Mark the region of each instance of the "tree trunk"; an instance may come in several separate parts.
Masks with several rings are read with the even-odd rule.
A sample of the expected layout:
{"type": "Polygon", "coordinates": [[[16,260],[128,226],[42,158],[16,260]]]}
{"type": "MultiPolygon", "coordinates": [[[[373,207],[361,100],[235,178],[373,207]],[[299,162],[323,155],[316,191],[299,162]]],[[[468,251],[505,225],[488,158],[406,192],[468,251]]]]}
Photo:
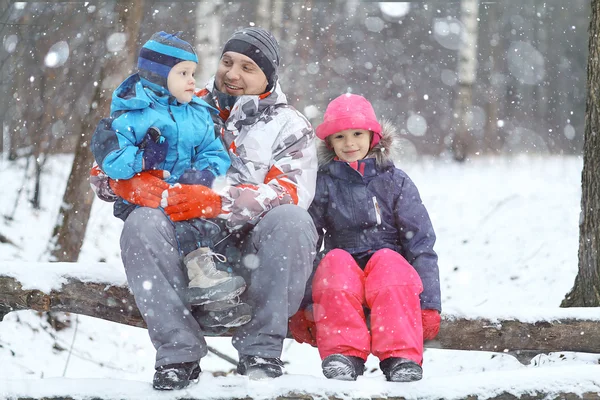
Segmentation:
{"type": "Polygon", "coordinates": [[[204,0],[196,5],[196,50],[199,55],[199,64],[197,86],[203,88],[207,82],[215,73],[220,59],[221,41],[221,15],[223,7],[223,3],[215,1],[204,0]]]}
{"type": "Polygon", "coordinates": [[[470,113],[472,105],[472,88],[476,78],[477,62],[478,16],[478,9],[479,5],[478,0],[461,0],[461,20],[466,31],[464,36],[465,41],[459,51],[458,70],[459,85],[455,107],[457,116],[456,127],[456,131],[452,143],[452,151],[454,159],[458,161],[464,161],[468,156],[473,147],[472,118],[470,113]]]}
{"type": "Polygon", "coordinates": [[[600,305],[600,151],[600,102],[600,0],[592,0],[589,30],[589,51],[587,73],[587,92],[584,141],[584,161],[582,175],[582,192],[579,241],[579,269],[575,281],[574,286],[561,303],[561,307],[596,307],[600,305]]]}
{"type": "MultiPolygon", "coordinates": [[[[14,266],[7,264],[5,271],[18,271],[18,273],[0,272],[0,319],[9,312],[28,309],[40,311],[54,311],[69,312],[91,316],[119,323],[140,327],[145,325],[131,293],[126,285],[124,276],[112,282],[102,281],[90,282],[90,276],[94,276],[94,269],[102,270],[103,276],[110,276],[111,266],[99,263],[77,268],[66,263],[37,263],[29,265],[21,263],[14,266]],[[33,275],[35,270],[52,270],[66,282],[59,288],[45,291],[27,288],[14,276],[26,272],[28,268],[33,275]],[[79,271],[76,276],[72,271],[79,271]]],[[[512,353],[520,358],[532,358],[535,354],[557,351],[567,351],[600,353],[600,318],[597,313],[587,309],[576,312],[559,308],[555,310],[534,310],[539,320],[531,321],[529,317],[524,321],[520,321],[518,317],[508,319],[485,314],[471,317],[443,313],[440,333],[435,341],[426,343],[426,347],[461,350],[470,350],[512,353]]],[[[46,280],[52,282],[52,278],[46,280]]]]}
{"type": "Polygon", "coordinates": [[[271,0],[258,0],[257,3],[256,13],[257,17],[257,24],[258,26],[271,31],[271,9],[272,7],[271,0]]]}
{"type": "Polygon", "coordinates": [[[108,77],[120,77],[124,79],[133,63],[137,47],[137,40],[143,14],[143,1],[137,1],[117,2],[117,7],[119,19],[117,29],[126,33],[127,37],[125,48],[118,54],[109,59],[101,68],[98,80],[87,115],[83,118],[81,126],[81,134],[79,138],[71,171],[55,227],[50,241],[51,259],[55,261],[76,261],[83,243],[94,196],[88,181],[90,168],[93,162],[93,156],[89,150],[88,145],[96,125],[101,118],[108,116],[111,95],[107,95],[102,83],[108,77]]]}
{"type": "Polygon", "coordinates": [[[282,32],[283,16],[283,12],[284,2],[275,0],[272,5],[271,20],[271,28],[270,30],[278,41],[281,41],[282,37],[281,36],[282,32]]]}
{"type": "Polygon", "coordinates": [[[487,19],[488,37],[493,38],[490,42],[489,55],[489,59],[488,96],[486,104],[486,113],[487,117],[485,130],[484,143],[484,150],[488,153],[498,154],[502,151],[503,141],[499,136],[498,121],[500,117],[500,107],[503,107],[499,101],[503,92],[504,83],[499,81],[498,76],[500,76],[500,63],[502,55],[502,44],[499,19],[498,3],[487,4],[487,19]]]}

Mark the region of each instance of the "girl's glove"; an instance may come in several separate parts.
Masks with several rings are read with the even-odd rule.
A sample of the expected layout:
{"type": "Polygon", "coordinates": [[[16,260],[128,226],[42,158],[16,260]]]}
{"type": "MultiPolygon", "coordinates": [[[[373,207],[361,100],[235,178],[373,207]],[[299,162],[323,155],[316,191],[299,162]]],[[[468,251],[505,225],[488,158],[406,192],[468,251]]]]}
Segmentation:
{"type": "Polygon", "coordinates": [[[301,309],[291,317],[288,322],[289,330],[295,340],[300,343],[307,343],[314,347],[317,347],[316,336],[316,326],[313,315],[312,310],[308,309],[301,309]]]}
{"type": "Polygon", "coordinates": [[[221,197],[211,189],[201,185],[183,185],[178,184],[164,191],[162,195],[163,199],[161,203],[166,213],[170,218],[174,222],[182,221],[194,218],[214,218],[221,214],[221,197]]]}
{"type": "Polygon", "coordinates": [[[110,187],[115,194],[130,203],[145,207],[159,208],[163,192],[171,186],[162,179],[170,177],[169,171],[157,170],[151,171],[144,171],[135,175],[131,178],[126,180],[122,179],[117,180],[109,179],[109,183],[110,187]]]}
{"type": "Polygon", "coordinates": [[[432,309],[425,309],[421,311],[422,318],[423,332],[423,340],[425,341],[434,339],[438,335],[440,327],[441,319],[440,313],[436,310],[432,309]]]}

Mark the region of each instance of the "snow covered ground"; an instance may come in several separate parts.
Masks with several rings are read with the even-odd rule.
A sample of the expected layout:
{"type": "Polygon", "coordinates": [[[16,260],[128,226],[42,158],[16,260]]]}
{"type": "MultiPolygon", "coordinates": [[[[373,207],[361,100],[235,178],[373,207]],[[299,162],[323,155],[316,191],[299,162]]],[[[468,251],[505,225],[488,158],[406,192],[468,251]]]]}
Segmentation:
{"type": "MultiPolygon", "coordinates": [[[[367,363],[368,372],[356,382],[327,381],[322,375],[317,350],[307,345],[285,340],[283,357],[288,375],[266,382],[253,382],[236,375],[221,376],[235,366],[211,353],[201,363],[203,371],[199,384],[180,392],[162,393],[153,391],[150,384],[153,373],[154,351],[145,330],[82,316],[74,316],[72,328],[56,332],[32,311],[10,313],[0,325],[0,398],[71,396],[77,398],[171,399],[195,396],[210,399],[254,397],[268,399],[283,395],[310,393],[323,397],[335,395],[339,398],[402,396],[406,398],[459,398],[472,394],[482,398],[493,397],[505,392],[517,395],[539,391],[580,393],[600,391],[600,355],[564,352],[538,356],[525,366],[507,354],[429,349],[425,351],[424,380],[408,384],[387,383],[378,368],[378,360],[371,356],[367,363]]],[[[401,165],[414,180],[430,213],[438,238],[436,248],[440,258],[443,306],[447,310],[472,310],[483,315],[514,312],[521,316],[534,315],[538,308],[556,308],[573,283],[577,270],[578,228],[582,159],[578,157],[529,157],[475,159],[462,165],[442,160],[424,160],[401,165]]],[[[16,245],[0,244],[0,269],[17,268],[21,262],[47,261],[46,248],[61,200],[70,166],[70,156],[52,158],[42,180],[42,210],[34,211],[27,200],[31,197],[32,183],[26,183],[12,222],[6,216],[12,215],[18,188],[22,185],[23,168],[0,160],[0,180],[6,189],[0,199],[0,213],[5,216],[0,226],[0,233],[10,238],[16,245]]],[[[107,261],[105,273],[110,276],[122,276],[118,244],[121,222],[112,217],[110,205],[96,200],[80,258],[80,268],[107,261]]],[[[238,356],[226,338],[208,338],[208,345],[234,358],[238,356]]],[[[35,275],[38,282],[52,279],[52,271],[40,271],[35,275]]],[[[588,317],[591,310],[581,310],[588,317]]]]}

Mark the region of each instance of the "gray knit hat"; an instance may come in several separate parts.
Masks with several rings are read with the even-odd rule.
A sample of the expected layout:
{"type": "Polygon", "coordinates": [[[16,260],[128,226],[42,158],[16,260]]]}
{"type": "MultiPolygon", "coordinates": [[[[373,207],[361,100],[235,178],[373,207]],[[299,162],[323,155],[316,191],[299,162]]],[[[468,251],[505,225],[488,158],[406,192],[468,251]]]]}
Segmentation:
{"type": "Polygon", "coordinates": [[[224,46],[222,54],[229,51],[239,53],[247,56],[253,60],[264,73],[268,81],[267,90],[271,90],[277,80],[277,69],[280,64],[279,49],[278,43],[272,33],[264,29],[257,27],[248,27],[234,32],[224,46]]]}

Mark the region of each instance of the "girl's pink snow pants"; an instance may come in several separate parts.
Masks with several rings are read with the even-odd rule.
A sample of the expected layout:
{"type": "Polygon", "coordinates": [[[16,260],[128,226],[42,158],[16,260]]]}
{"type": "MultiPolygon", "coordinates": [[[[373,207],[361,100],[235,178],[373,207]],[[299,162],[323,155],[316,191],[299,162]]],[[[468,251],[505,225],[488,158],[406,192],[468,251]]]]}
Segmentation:
{"type": "Polygon", "coordinates": [[[421,279],[415,269],[398,253],[389,249],[382,249],[374,253],[363,271],[349,253],[340,249],[333,249],[322,259],[317,269],[313,282],[314,315],[317,328],[317,345],[322,359],[332,354],[340,354],[359,357],[365,360],[370,352],[381,360],[391,357],[402,357],[421,364],[423,355],[423,335],[419,294],[423,291],[421,279]],[[370,333],[367,327],[363,306],[367,307],[371,310],[370,321],[370,333]]]}

